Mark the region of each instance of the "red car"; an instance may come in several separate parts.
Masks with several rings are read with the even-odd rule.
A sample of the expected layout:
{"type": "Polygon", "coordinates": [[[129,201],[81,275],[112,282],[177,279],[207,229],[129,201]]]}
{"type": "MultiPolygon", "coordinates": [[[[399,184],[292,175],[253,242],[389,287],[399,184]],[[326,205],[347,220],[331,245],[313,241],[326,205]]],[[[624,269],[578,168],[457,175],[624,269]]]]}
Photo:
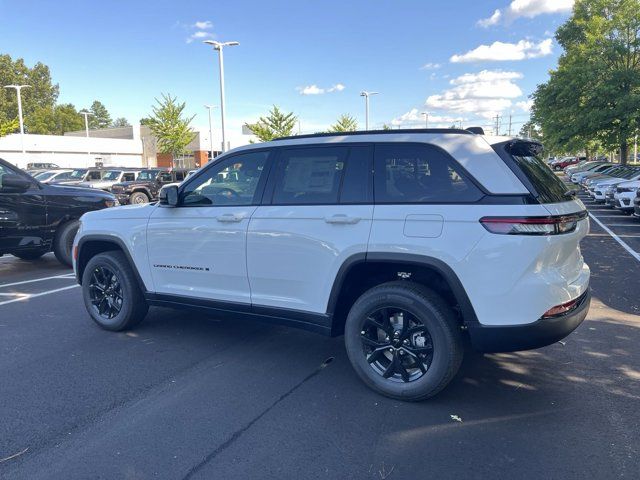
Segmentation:
{"type": "Polygon", "coordinates": [[[586,159],[586,157],[565,157],[553,163],[552,166],[553,170],[558,171],[562,170],[569,166],[574,165],[586,159]]]}

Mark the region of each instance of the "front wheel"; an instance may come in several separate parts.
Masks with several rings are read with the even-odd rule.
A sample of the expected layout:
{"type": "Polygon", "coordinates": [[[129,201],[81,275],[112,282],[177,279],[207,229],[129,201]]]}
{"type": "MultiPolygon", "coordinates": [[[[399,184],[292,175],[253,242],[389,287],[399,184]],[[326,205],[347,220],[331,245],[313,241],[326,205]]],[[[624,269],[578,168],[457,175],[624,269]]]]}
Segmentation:
{"type": "Polygon", "coordinates": [[[426,399],[435,395],[449,383],[458,371],[463,358],[463,348],[460,330],[453,312],[440,296],[426,287],[406,281],[385,283],[368,290],[352,306],[345,325],[345,341],[347,353],[353,367],[362,380],[374,390],[386,396],[400,400],[417,401],[426,399]]]}
{"type": "Polygon", "coordinates": [[[72,220],[59,227],[56,233],[53,244],[53,250],[56,257],[60,263],[70,267],[72,266],[72,248],[74,239],[80,224],[78,220],[72,220]]]}
{"type": "Polygon", "coordinates": [[[97,255],[89,260],[82,276],[82,289],[85,306],[92,319],[101,327],[107,330],[118,331],[132,328],[142,321],[148,310],[148,305],[137,282],[133,271],[124,254],[119,251],[109,251],[97,255]]]}
{"type": "Polygon", "coordinates": [[[149,197],[143,192],[135,192],[130,195],[130,196],[129,200],[130,204],[145,204],[150,202],[149,197]]]}

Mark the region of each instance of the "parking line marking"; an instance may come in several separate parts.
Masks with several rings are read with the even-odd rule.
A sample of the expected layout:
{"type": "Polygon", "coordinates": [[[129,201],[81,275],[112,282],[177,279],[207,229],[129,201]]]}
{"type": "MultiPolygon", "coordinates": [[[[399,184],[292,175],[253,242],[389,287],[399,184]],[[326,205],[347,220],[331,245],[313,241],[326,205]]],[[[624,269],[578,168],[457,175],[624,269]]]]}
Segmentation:
{"type": "Polygon", "coordinates": [[[11,283],[5,284],[0,284],[0,288],[8,287],[10,286],[14,286],[43,281],[54,279],[73,279],[75,274],[71,273],[72,274],[67,274],[47,277],[11,283]]]}
{"type": "Polygon", "coordinates": [[[640,227],[640,224],[634,224],[628,223],[630,224],[610,224],[606,226],[613,227],[640,227]]]}
{"type": "Polygon", "coordinates": [[[38,297],[59,292],[75,288],[80,287],[80,285],[73,285],[69,286],[56,289],[38,293],[32,294],[28,294],[22,297],[1,302],[0,301],[0,306],[16,302],[28,300],[32,298],[38,297]]]}
{"type": "Polygon", "coordinates": [[[635,251],[611,230],[601,222],[594,215],[590,214],[588,215],[602,228],[617,242],[630,254],[638,261],[640,262],[640,255],[635,251]]]}
{"type": "Polygon", "coordinates": [[[599,215],[596,217],[601,218],[619,218],[617,219],[623,218],[627,218],[631,220],[629,217],[622,214],[618,215],[599,215]]]}

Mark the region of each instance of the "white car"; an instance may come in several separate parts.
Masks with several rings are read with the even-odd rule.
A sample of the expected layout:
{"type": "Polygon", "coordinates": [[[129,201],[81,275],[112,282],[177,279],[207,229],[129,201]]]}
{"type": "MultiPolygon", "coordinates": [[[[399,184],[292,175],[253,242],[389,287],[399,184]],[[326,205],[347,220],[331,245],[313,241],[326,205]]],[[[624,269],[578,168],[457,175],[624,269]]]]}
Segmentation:
{"type": "Polygon", "coordinates": [[[356,373],[371,389],[396,399],[419,400],[433,396],[450,382],[461,364],[464,336],[481,352],[511,351],[543,347],[564,338],[582,322],[588,312],[590,271],[578,247],[590,228],[585,207],[538,157],[542,145],[533,141],[481,135],[481,130],[427,129],[304,135],[240,147],[218,157],[182,183],[163,187],[157,204],[134,205],[85,214],[74,242],[74,266],[89,317],[103,329],[117,331],[132,328],[146,317],[150,305],[187,308],[236,321],[251,319],[294,326],[330,335],[344,334],[347,354],[356,373]]]}
{"type": "Polygon", "coordinates": [[[74,171],[71,169],[57,169],[55,170],[50,170],[38,173],[34,175],[34,178],[40,182],[46,184],[58,181],[61,181],[70,179],[71,173],[74,171]]]}
{"type": "Polygon", "coordinates": [[[570,179],[573,183],[577,184],[581,182],[582,179],[596,174],[606,170],[613,166],[613,164],[606,164],[600,163],[602,164],[597,164],[589,166],[589,168],[571,174],[570,179]]]}
{"type": "Polygon", "coordinates": [[[118,183],[133,181],[137,179],[141,170],[121,169],[111,169],[106,171],[101,179],[83,182],[78,184],[78,186],[104,190],[110,192],[112,186],[118,183]]]}
{"type": "Polygon", "coordinates": [[[610,187],[613,191],[617,185],[629,181],[634,181],[640,179],[640,169],[633,169],[622,176],[605,179],[599,181],[592,186],[589,192],[590,196],[598,203],[604,203],[606,199],[606,194],[610,187]]]}
{"type": "Polygon", "coordinates": [[[634,211],[634,201],[637,191],[640,187],[640,180],[635,180],[618,183],[612,191],[607,193],[612,197],[611,201],[606,202],[615,208],[630,213],[634,211]]]}

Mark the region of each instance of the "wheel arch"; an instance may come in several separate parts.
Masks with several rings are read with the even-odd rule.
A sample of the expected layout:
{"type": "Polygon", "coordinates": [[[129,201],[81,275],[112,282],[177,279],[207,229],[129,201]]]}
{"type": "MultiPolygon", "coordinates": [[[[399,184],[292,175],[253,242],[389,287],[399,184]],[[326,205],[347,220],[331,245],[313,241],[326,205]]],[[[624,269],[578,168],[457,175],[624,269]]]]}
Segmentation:
{"type": "Polygon", "coordinates": [[[343,332],[345,320],[351,305],[365,291],[381,283],[399,279],[398,272],[404,272],[410,274],[410,280],[428,286],[444,296],[447,301],[458,310],[461,327],[478,323],[476,313],[460,280],[451,267],[441,260],[433,257],[420,255],[388,252],[369,252],[365,254],[357,254],[347,258],[338,271],[332,287],[327,306],[327,312],[332,318],[332,335],[338,335],[343,332]]]}
{"type": "Polygon", "coordinates": [[[131,267],[137,282],[142,292],[148,291],[127,246],[123,240],[117,237],[105,235],[96,235],[85,235],[78,241],[75,273],[78,283],[81,283],[84,270],[87,264],[91,258],[101,253],[109,251],[121,251],[125,256],[131,267]]]}

